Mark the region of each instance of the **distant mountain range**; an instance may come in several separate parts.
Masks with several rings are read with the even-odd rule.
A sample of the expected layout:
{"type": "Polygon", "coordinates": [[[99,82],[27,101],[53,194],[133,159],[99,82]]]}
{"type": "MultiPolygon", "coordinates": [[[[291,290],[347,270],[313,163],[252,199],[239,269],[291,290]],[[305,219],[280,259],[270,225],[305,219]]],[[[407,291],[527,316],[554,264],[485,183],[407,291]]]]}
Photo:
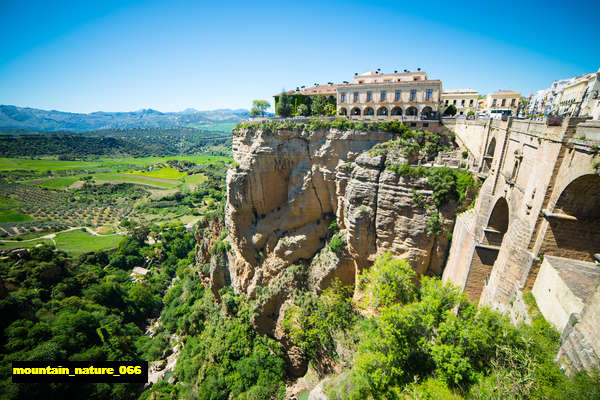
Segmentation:
{"type": "Polygon", "coordinates": [[[205,111],[200,111],[189,108],[180,112],[161,112],[151,109],[128,112],[94,112],[89,114],[64,112],[52,110],[44,110],[32,108],[26,108],[9,105],[0,105],[0,129],[21,129],[53,132],[57,131],[70,132],[78,132],[107,129],[150,128],[172,128],[181,127],[206,128],[216,124],[235,123],[247,119],[250,111],[243,109],[224,109],[205,111]]]}

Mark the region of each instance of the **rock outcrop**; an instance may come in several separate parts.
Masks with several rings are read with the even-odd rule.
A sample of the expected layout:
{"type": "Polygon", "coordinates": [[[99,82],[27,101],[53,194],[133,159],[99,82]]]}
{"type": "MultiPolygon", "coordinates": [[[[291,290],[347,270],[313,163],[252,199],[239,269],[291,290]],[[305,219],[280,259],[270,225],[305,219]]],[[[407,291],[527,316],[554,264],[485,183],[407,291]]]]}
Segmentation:
{"type": "MultiPolygon", "coordinates": [[[[309,260],[324,247],[330,223],[334,220],[346,233],[348,254],[335,260],[336,265],[321,266],[322,277],[311,275],[311,281],[321,288],[334,274],[351,284],[354,274],[369,265],[377,255],[387,251],[408,259],[419,273],[439,273],[447,245],[446,236],[435,236],[427,231],[427,220],[434,211],[426,207],[415,207],[415,193],[423,199],[423,204],[431,204],[431,193],[426,180],[403,177],[386,168],[386,164],[407,162],[401,148],[371,155],[367,151],[376,144],[394,139],[397,134],[390,132],[374,132],[323,130],[310,132],[291,129],[268,131],[244,129],[235,132],[233,150],[236,167],[228,170],[227,181],[228,199],[226,211],[226,224],[232,244],[230,274],[235,289],[252,297],[256,296],[257,289],[268,285],[289,266],[309,260]],[[340,266],[345,272],[335,273],[340,266]]],[[[455,209],[450,205],[441,210],[442,220],[449,227],[455,209]]]]}

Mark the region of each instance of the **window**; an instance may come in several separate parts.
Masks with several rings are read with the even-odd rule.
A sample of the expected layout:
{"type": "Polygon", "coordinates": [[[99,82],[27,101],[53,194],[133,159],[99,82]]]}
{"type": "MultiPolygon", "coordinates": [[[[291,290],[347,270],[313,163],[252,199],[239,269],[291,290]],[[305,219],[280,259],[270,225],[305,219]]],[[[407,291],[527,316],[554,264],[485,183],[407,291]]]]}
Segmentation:
{"type": "Polygon", "coordinates": [[[461,99],[461,106],[463,106],[464,108],[465,102],[464,98],[462,101],[461,99]]]}
{"type": "Polygon", "coordinates": [[[517,100],[513,99],[511,101],[511,107],[514,107],[515,105],[515,101],[517,100]]]}
{"type": "Polygon", "coordinates": [[[457,99],[453,100],[453,105],[456,105],[456,100],[457,99]]]}
{"type": "Polygon", "coordinates": [[[502,99],[501,106],[505,106],[506,102],[506,99],[502,99]]]}
{"type": "Polygon", "coordinates": [[[358,92],[354,92],[353,95],[353,102],[356,103],[359,101],[359,94],[358,92]]]}
{"type": "Polygon", "coordinates": [[[449,101],[447,98],[445,101],[445,106],[448,106],[449,101]]]}
{"type": "Polygon", "coordinates": [[[367,92],[367,96],[366,100],[367,102],[372,101],[372,93],[373,92],[369,91],[367,92]]]}
{"type": "Polygon", "coordinates": [[[396,101],[400,101],[400,94],[401,94],[400,90],[396,90],[395,93],[395,95],[394,100],[396,101]]]}
{"type": "Polygon", "coordinates": [[[493,99],[492,105],[494,108],[497,104],[497,99],[493,99]]]}
{"type": "Polygon", "coordinates": [[[426,92],[426,99],[427,101],[431,100],[432,94],[432,89],[427,89],[426,92]]]}
{"type": "Polygon", "coordinates": [[[415,91],[414,89],[410,91],[410,101],[415,101],[416,99],[416,89],[415,91]]]}
{"type": "Polygon", "coordinates": [[[341,103],[345,103],[346,101],[346,95],[345,93],[341,93],[340,100],[341,103]]]}
{"type": "Polygon", "coordinates": [[[472,98],[469,102],[469,106],[472,106],[473,104],[473,100],[472,98]]]}
{"type": "Polygon", "coordinates": [[[382,102],[386,101],[386,91],[384,90],[382,90],[380,94],[380,101],[382,102]]]}

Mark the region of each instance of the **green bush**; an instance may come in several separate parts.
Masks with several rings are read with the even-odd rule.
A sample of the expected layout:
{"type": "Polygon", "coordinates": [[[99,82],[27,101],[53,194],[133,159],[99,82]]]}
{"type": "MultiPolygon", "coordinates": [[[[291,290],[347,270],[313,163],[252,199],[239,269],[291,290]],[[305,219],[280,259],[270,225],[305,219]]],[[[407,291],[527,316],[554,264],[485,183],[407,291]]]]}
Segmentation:
{"type": "Polygon", "coordinates": [[[329,243],[329,247],[332,251],[336,253],[340,251],[344,246],[344,241],[339,232],[335,234],[334,234],[329,243]]]}

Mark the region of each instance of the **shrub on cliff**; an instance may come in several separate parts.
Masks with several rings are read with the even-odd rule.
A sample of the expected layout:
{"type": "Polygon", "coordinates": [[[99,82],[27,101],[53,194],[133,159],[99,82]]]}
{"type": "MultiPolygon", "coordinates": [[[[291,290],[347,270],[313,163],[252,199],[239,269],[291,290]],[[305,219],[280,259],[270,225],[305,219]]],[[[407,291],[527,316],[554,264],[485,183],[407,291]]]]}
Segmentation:
{"type": "Polygon", "coordinates": [[[344,241],[340,233],[339,232],[334,234],[329,243],[329,246],[332,251],[336,253],[341,250],[344,246],[344,241]]]}
{"type": "Polygon", "coordinates": [[[318,297],[310,293],[303,294],[295,298],[294,304],[286,310],[282,327],[292,340],[296,344],[308,355],[312,363],[319,363],[323,356],[337,357],[334,337],[340,332],[347,333],[359,316],[353,309],[351,303],[353,291],[351,287],[344,287],[338,279],[318,297]]]}

